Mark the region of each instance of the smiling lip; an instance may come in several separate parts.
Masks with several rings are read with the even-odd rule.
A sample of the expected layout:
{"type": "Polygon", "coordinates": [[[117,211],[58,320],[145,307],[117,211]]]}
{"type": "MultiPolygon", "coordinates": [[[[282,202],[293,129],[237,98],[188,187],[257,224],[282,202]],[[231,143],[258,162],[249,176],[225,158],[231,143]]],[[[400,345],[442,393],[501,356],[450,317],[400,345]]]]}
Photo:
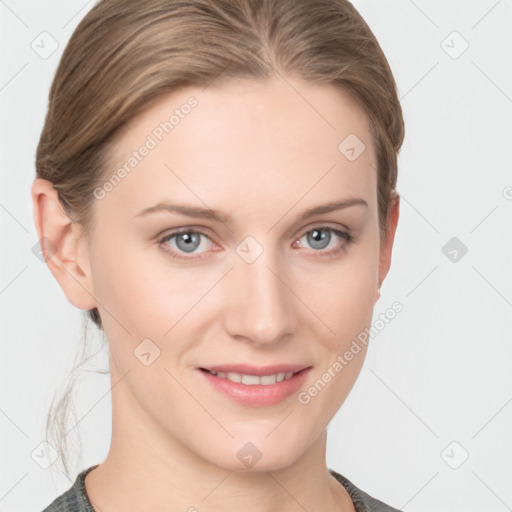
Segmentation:
{"type": "Polygon", "coordinates": [[[264,376],[272,375],[278,373],[284,373],[291,372],[296,373],[309,367],[308,365],[294,364],[281,364],[262,367],[248,364],[228,364],[224,365],[205,366],[198,369],[205,369],[212,372],[223,372],[227,373],[231,372],[243,374],[247,375],[264,376]]]}
{"type": "Polygon", "coordinates": [[[262,407],[276,405],[298,391],[305,381],[312,367],[303,365],[275,365],[264,367],[258,367],[251,365],[219,365],[207,367],[197,368],[198,371],[214,389],[233,400],[243,405],[253,407],[262,407]],[[257,384],[252,385],[240,383],[209,373],[209,371],[230,373],[229,372],[260,376],[271,375],[278,373],[294,372],[294,375],[287,379],[269,385],[257,384]]]}

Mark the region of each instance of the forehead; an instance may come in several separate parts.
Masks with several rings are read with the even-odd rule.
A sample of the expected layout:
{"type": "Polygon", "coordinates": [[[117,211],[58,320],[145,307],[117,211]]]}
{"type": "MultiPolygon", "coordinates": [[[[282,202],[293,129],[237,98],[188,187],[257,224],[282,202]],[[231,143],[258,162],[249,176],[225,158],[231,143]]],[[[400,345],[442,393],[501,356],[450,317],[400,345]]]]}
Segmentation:
{"type": "Polygon", "coordinates": [[[107,177],[123,166],[129,172],[108,196],[110,201],[128,201],[135,208],[147,206],[148,200],[183,199],[198,203],[203,197],[209,207],[221,209],[228,195],[234,206],[241,207],[259,202],[261,207],[273,203],[291,205],[307,194],[308,200],[325,199],[327,194],[337,198],[356,194],[364,195],[370,203],[376,189],[376,159],[367,116],[349,94],[331,85],[314,85],[296,80],[276,78],[265,82],[233,80],[204,88],[186,87],[160,98],[142,113],[128,123],[128,127],[116,141],[107,177]],[[151,149],[144,150],[145,156],[133,156],[144,146],[151,149]],[[238,196],[241,204],[234,203],[238,196]]]}

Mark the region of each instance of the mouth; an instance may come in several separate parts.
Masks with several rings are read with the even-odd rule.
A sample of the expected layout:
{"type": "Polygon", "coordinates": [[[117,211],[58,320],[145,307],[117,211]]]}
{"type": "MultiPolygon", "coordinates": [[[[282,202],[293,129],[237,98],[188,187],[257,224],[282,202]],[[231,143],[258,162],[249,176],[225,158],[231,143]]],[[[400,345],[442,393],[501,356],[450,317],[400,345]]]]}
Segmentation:
{"type": "Polygon", "coordinates": [[[201,367],[197,368],[199,374],[204,375],[205,381],[219,393],[245,406],[254,407],[262,407],[276,405],[294,395],[306,381],[308,372],[313,366],[301,365],[276,365],[264,367],[258,367],[251,365],[221,365],[209,367],[201,367]]]}
{"type": "Polygon", "coordinates": [[[268,366],[257,366],[246,364],[229,364],[196,368],[198,374],[204,376],[204,381],[216,391],[225,397],[248,407],[265,407],[275,405],[284,402],[298,392],[305,383],[309,372],[314,367],[310,365],[298,364],[279,364],[268,366]]]}
{"type": "Polygon", "coordinates": [[[310,367],[304,367],[299,370],[280,371],[271,373],[267,373],[260,375],[253,373],[249,373],[233,371],[215,371],[204,368],[198,368],[202,371],[223,379],[226,379],[232,382],[251,386],[252,385],[272,385],[292,378],[296,375],[308,369],[310,367]]]}

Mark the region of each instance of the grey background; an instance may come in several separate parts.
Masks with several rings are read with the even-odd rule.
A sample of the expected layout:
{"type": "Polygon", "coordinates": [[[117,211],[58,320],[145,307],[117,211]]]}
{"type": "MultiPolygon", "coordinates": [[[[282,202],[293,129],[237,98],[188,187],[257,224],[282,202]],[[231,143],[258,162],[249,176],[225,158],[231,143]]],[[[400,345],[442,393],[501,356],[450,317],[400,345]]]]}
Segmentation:
{"type": "MultiPolygon", "coordinates": [[[[512,443],[510,433],[512,421],[512,344],[512,239],[511,235],[512,193],[511,155],[512,133],[512,1],[356,0],[355,4],[378,38],[396,77],[405,117],[406,137],[399,161],[398,191],[402,198],[392,266],[375,309],[375,318],[398,299],[405,309],[373,339],[360,377],[347,400],[329,426],[327,465],[345,475],[366,492],[405,511],[512,511],[512,443]],[[444,246],[454,237],[468,249],[456,262],[444,246]]],[[[0,421],[0,508],[1,512],[40,510],[72,484],[64,475],[40,466],[33,455],[43,440],[43,428],[51,396],[64,384],[80,346],[83,313],[70,305],[45,264],[31,252],[38,239],[33,223],[30,187],[35,174],[34,156],[46,109],[48,91],[60,56],[74,28],[94,3],[74,0],[37,2],[0,0],[1,73],[0,78],[1,153],[0,222],[2,237],[0,273],[1,356],[0,421]],[[47,31],[59,46],[51,56],[41,55],[32,48],[44,37],[46,51],[52,47],[47,31]]],[[[82,450],[75,471],[103,461],[110,443],[110,386],[108,376],[85,371],[79,373],[74,401],[82,450]]],[[[92,352],[101,346],[101,338],[92,329],[88,337],[92,352]]],[[[100,353],[88,368],[106,368],[106,358],[100,353]]]]}

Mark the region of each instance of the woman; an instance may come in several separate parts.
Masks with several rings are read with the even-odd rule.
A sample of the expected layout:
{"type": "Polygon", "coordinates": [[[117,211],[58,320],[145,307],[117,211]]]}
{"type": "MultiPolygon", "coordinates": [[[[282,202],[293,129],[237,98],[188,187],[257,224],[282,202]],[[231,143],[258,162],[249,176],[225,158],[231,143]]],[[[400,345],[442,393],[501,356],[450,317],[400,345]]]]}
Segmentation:
{"type": "Polygon", "coordinates": [[[81,472],[70,489],[50,504],[45,511],[188,510],[228,510],[389,511],[397,510],[372,497],[326,465],[326,427],[350,393],[363,363],[368,344],[353,344],[370,325],[380,287],[389,269],[400,201],[396,192],[397,154],[404,138],[404,124],[392,73],[373,33],[347,0],[198,0],[183,2],[168,0],[108,0],[99,2],[79,24],[66,47],[51,88],[48,112],[36,156],[37,177],[32,188],[35,223],[48,266],[71,303],[88,313],[107,338],[112,389],[112,441],[106,460],[81,472]]]}

